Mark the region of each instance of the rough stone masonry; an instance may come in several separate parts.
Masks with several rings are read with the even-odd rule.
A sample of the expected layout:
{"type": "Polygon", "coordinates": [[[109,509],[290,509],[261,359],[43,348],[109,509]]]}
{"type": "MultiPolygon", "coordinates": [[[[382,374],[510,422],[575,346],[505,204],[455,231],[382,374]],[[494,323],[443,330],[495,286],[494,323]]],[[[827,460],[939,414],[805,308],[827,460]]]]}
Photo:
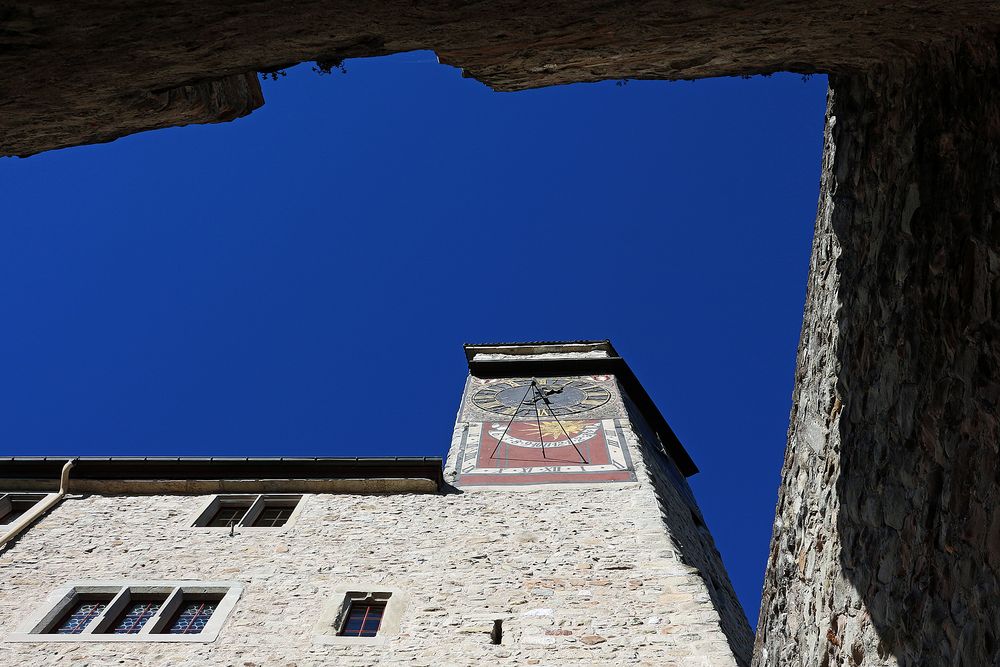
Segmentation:
{"type": "Polygon", "coordinates": [[[27,155],[60,147],[107,141],[136,132],[175,125],[227,121],[251,112],[264,102],[256,76],[257,71],[273,71],[305,61],[327,62],[429,48],[445,61],[499,91],[583,81],[629,78],[674,79],[768,73],[778,71],[848,73],[864,71],[887,61],[913,58],[929,46],[958,37],[971,28],[1000,28],[1000,4],[987,0],[914,0],[874,3],[869,0],[653,0],[641,2],[492,0],[488,2],[361,0],[351,2],[304,0],[276,4],[225,0],[75,0],[71,2],[0,0],[0,155],[27,155]]]}
{"type": "Polygon", "coordinates": [[[922,58],[853,77],[832,77],[826,131],[826,150],[805,318],[799,350],[796,391],[756,646],[756,665],[1000,665],[1000,404],[1000,108],[997,36],[984,35],[927,52],[922,58]]]}
{"type": "Polygon", "coordinates": [[[563,664],[728,667],[749,663],[750,631],[742,640],[743,661],[736,661],[699,571],[684,562],[676,538],[665,534],[653,487],[647,482],[636,488],[563,489],[551,487],[519,492],[484,490],[463,494],[307,494],[295,524],[281,532],[190,529],[188,519],[207,497],[195,495],[72,495],[0,557],[0,665],[71,665],[145,667],[319,667],[323,665],[405,664],[429,666],[563,664]],[[5,639],[59,585],[92,578],[112,580],[240,580],[246,588],[217,640],[211,644],[12,643],[5,639]],[[380,647],[328,645],[314,641],[314,625],[338,586],[345,582],[400,589],[409,595],[399,637],[380,647]],[[495,619],[503,620],[504,643],[492,645],[489,632],[495,619]]]}
{"type": "Polygon", "coordinates": [[[427,47],[498,89],[623,77],[677,78],[759,73],[780,70],[830,73],[830,104],[823,178],[787,451],[755,652],[758,665],[985,665],[997,663],[997,572],[1000,549],[997,436],[997,255],[997,43],[1000,3],[989,1],[826,2],[693,0],[643,3],[429,3],[418,7],[385,1],[342,6],[306,2],[274,10],[228,3],[74,3],[73,10],[53,3],[4,3],[0,12],[1,153],[27,154],[62,146],[109,140],[138,129],[227,119],[254,109],[261,101],[255,80],[238,79],[205,98],[198,85],[309,59],[351,57],[427,47]],[[170,99],[215,102],[170,107],[170,99]],[[185,85],[197,87],[176,98],[169,92],[185,85]]]}
{"type": "MultiPolygon", "coordinates": [[[[687,483],[661,442],[671,434],[646,422],[647,408],[637,408],[612,374],[578,382],[594,388],[602,417],[590,420],[609,432],[585,431],[576,438],[589,461],[581,467],[568,443],[550,439],[547,458],[530,465],[517,458],[539,453],[520,431],[509,450],[491,459],[489,442],[469,444],[468,427],[480,408],[462,408],[445,471],[452,483],[427,492],[361,493],[315,492],[320,479],[282,479],[289,462],[273,461],[268,480],[218,478],[216,485],[246,493],[273,492],[273,485],[304,494],[294,519],[281,528],[201,527],[192,524],[210,497],[192,491],[211,483],[210,479],[171,482],[171,461],[120,461],[133,472],[102,479],[76,477],[68,497],[0,553],[0,665],[131,665],[135,667],[237,666],[242,667],[318,667],[322,665],[635,665],[689,667],[748,667],[753,635],[687,483]],[[38,629],[35,623],[53,590],[86,581],[178,581],[239,582],[244,590],[216,640],[206,643],[107,640],[108,634],[93,634],[81,641],[61,641],[50,624],[38,629]],[[398,632],[380,644],[330,642],[334,627],[319,627],[341,590],[388,591],[405,598],[398,632]],[[466,453],[485,461],[488,484],[476,484],[462,474],[466,453]],[[599,445],[609,439],[626,455],[620,468],[601,462],[599,445]],[[626,478],[580,484],[577,478],[623,474],[626,478]],[[515,484],[507,484],[503,476],[519,475],[515,484]]],[[[31,475],[0,474],[0,485],[31,487],[31,475]]],[[[495,381],[469,379],[466,397],[495,381]]],[[[573,433],[583,418],[577,416],[558,422],[573,433]]],[[[487,417],[486,424],[506,418],[500,413],[487,417]]],[[[33,461],[10,461],[7,466],[33,465],[33,461]]],[[[556,424],[551,414],[537,428],[556,424]]],[[[528,434],[536,421],[522,418],[528,434]]],[[[227,470],[225,460],[211,465],[227,470]]]]}

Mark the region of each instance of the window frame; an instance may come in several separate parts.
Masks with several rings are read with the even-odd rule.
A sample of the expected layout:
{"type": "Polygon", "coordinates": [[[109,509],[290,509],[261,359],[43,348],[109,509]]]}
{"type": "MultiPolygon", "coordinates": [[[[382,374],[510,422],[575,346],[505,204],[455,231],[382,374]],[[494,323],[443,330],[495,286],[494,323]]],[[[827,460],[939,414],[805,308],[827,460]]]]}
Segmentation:
{"type": "MultiPolygon", "coordinates": [[[[334,625],[338,636],[345,637],[368,637],[365,634],[347,634],[347,625],[351,617],[351,612],[357,607],[366,607],[367,609],[380,608],[381,612],[379,616],[378,626],[373,637],[377,637],[382,629],[382,624],[386,614],[392,593],[374,592],[365,593],[352,591],[347,593],[345,603],[339,616],[334,625]]],[[[365,629],[362,624],[361,631],[365,629]]]]}
{"type": "Polygon", "coordinates": [[[208,526],[219,510],[227,506],[249,503],[249,507],[239,521],[232,526],[232,530],[255,530],[280,531],[291,527],[297,519],[302,510],[306,496],[302,494],[240,494],[218,494],[211,496],[205,504],[194,514],[189,522],[189,526],[193,528],[216,531],[227,531],[231,528],[227,526],[208,526]],[[287,521],[281,526],[256,526],[252,525],[267,507],[293,507],[292,512],[287,521]]]}
{"type": "Polygon", "coordinates": [[[32,615],[13,633],[7,637],[7,641],[22,642],[187,642],[207,643],[215,641],[243,592],[243,584],[233,581],[199,581],[181,580],[159,581],[127,581],[87,581],[71,582],[53,591],[32,615]],[[200,634],[167,634],[165,630],[186,597],[214,597],[218,600],[215,610],[200,634]],[[111,595],[112,599],[101,613],[78,634],[58,634],[53,630],[75,604],[88,596],[111,595]],[[136,634],[112,634],[113,625],[131,602],[133,596],[140,598],[150,596],[163,596],[163,600],[156,612],[136,634]]]}
{"type": "Polygon", "coordinates": [[[403,616],[409,601],[409,596],[399,588],[372,583],[349,583],[336,586],[329,597],[330,602],[324,607],[314,629],[313,641],[324,644],[355,645],[384,645],[399,635],[403,616]],[[351,606],[356,603],[379,603],[385,605],[379,629],[374,637],[349,636],[340,634],[347,620],[351,606]]]}
{"type": "Polygon", "coordinates": [[[82,634],[86,629],[95,624],[97,619],[100,618],[113,601],[116,595],[112,592],[100,593],[90,591],[80,593],[65,601],[52,621],[46,624],[46,634],[82,634]],[[80,632],[64,633],[58,631],[83,604],[96,602],[99,600],[104,602],[104,608],[90,621],[80,628],[80,632]]]}
{"type": "Polygon", "coordinates": [[[0,521],[12,511],[12,501],[22,501],[31,498],[35,499],[35,504],[11,522],[0,523],[0,533],[5,532],[22,523],[27,523],[31,520],[24,518],[39,504],[52,497],[58,497],[59,493],[33,492],[5,491],[0,491],[0,521]]]}
{"type": "Polygon", "coordinates": [[[134,602],[142,602],[144,598],[159,598],[159,605],[156,612],[141,626],[138,632],[121,634],[150,634],[155,620],[159,611],[167,604],[173,592],[166,588],[153,592],[140,590],[141,587],[129,587],[114,601],[118,608],[117,613],[108,613],[102,627],[94,629],[93,634],[114,634],[115,626],[134,602]]]}

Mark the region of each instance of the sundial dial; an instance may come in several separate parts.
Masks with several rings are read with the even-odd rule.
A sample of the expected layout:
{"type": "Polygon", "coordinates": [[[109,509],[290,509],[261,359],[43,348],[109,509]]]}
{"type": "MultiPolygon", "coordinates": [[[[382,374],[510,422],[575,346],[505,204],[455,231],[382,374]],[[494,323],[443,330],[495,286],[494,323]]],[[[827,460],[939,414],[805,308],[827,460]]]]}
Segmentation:
{"type": "Polygon", "coordinates": [[[614,408],[614,378],[610,376],[511,378],[495,380],[472,379],[467,394],[468,403],[476,409],[473,421],[469,421],[456,436],[462,438],[458,484],[463,485],[492,484],[530,484],[560,482],[630,481],[635,479],[622,428],[615,419],[608,419],[608,410],[614,408]]]}
{"type": "Polygon", "coordinates": [[[537,410],[542,417],[555,417],[579,413],[604,405],[611,399],[611,392],[593,381],[571,378],[507,379],[475,391],[472,398],[474,405],[487,412],[515,416],[534,416],[537,410]]]}

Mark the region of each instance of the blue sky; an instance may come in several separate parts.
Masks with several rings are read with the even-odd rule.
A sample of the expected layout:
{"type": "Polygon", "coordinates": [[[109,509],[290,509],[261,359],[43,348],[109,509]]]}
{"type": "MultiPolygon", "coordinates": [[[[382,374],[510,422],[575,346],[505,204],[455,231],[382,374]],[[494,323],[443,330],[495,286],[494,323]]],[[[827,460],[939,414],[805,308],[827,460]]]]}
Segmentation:
{"type": "Polygon", "coordinates": [[[424,52],[347,62],[347,74],[317,75],[304,65],[263,84],[267,105],[236,123],[169,129],[21,159],[0,160],[0,189],[4,203],[0,238],[0,455],[445,455],[465,373],[462,342],[612,338],[703,471],[690,480],[748,615],[755,622],[783,454],[819,176],[826,78],[777,75],[768,78],[586,84],[498,94],[424,52]]]}

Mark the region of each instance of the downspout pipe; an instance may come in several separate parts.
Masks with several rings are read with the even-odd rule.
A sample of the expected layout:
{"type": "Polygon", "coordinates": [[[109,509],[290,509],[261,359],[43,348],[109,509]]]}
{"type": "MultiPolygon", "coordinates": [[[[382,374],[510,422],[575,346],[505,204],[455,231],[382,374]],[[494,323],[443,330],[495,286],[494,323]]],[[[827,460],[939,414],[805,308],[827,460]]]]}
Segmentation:
{"type": "Polygon", "coordinates": [[[0,535],[0,547],[4,546],[16,537],[62,500],[68,490],[70,471],[78,459],[74,458],[66,461],[61,471],[59,490],[55,493],[49,494],[9,526],[6,531],[0,535]]]}

